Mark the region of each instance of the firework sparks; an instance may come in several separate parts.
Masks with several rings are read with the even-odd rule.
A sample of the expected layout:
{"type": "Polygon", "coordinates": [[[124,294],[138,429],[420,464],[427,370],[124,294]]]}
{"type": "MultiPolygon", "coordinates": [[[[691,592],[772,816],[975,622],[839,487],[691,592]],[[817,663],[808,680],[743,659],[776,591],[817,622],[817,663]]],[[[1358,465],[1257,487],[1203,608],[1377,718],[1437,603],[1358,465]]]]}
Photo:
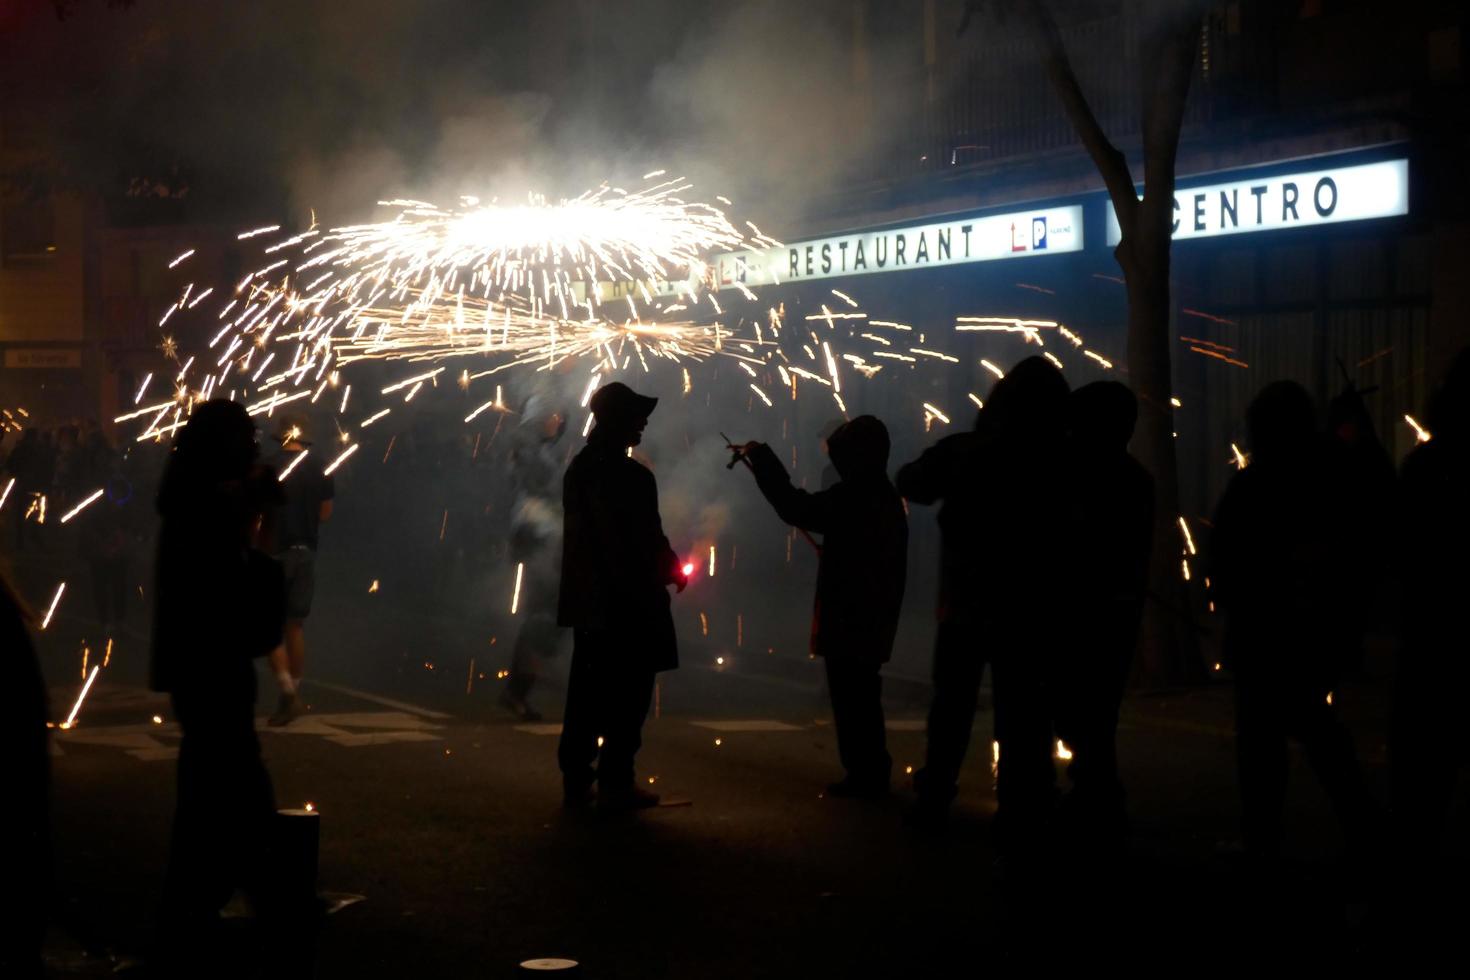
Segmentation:
{"type": "Polygon", "coordinates": [[[524,563],[517,563],[516,575],[511,605],[510,610],[512,615],[516,614],[518,610],[524,570],[524,563]]]}
{"type": "Polygon", "coordinates": [[[73,725],[82,705],[94,682],[102,666],[95,664],[80,691],[79,695],[66,720],[59,726],[63,729],[70,729],[73,725]]]}
{"type": "Polygon", "coordinates": [[[89,505],[101,497],[106,490],[99,488],[80,502],[74,507],[60,518],[60,524],[66,524],[67,523],[89,505]]]}
{"type": "Polygon", "coordinates": [[[64,592],[66,587],[66,582],[59,583],[49,606],[40,626],[40,630],[45,630],[49,625],[52,619],[64,592]]]}
{"type": "Polygon", "coordinates": [[[1415,432],[1417,443],[1424,443],[1430,441],[1432,437],[1431,433],[1422,426],[1412,416],[1405,414],[1404,419],[1415,432]]]}

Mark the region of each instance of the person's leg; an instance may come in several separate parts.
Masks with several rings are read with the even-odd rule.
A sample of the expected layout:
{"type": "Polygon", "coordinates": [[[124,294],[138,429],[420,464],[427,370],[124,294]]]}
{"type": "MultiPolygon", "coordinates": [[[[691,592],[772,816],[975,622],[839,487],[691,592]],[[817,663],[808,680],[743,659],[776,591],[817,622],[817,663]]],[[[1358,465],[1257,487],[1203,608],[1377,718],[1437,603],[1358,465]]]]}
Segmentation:
{"type": "Polygon", "coordinates": [[[306,655],[306,648],[304,636],[304,619],[294,618],[287,620],[284,626],[284,645],[290,677],[297,686],[303,678],[306,655]]]}
{"type": "Polygon", "coordinates": [[[1043,644],[1032,645],[1017,637],[998,643],[998,651],[992,662],[996,710],[996,738],[1001,749],[996,781],[997,821],[1005,846],[1011,851],[1030,850],[1043,832],[1051,810],[1055,788],[1055,770],[1052,758],[1052,730],[1041,659],[1048,654],[1043,644]]]}
{"type": "Polygon", "coordinates": [[[1236,680],[1236,722],[1237,762],[1241,801],[1243,839],[1247,853],[1256,858],[1271,860],[1279,854],[1288,765],[1287,736],[1281,715],[1280,694],[1269,682],[1238,670],[1236,680]]]}
{"type": "Polygon", "coordinates": [[[567,686],[567,692],[562,731],[558,747],[558,761],[562,774],[565,794],[569,803],[583,802],[596,776],[593,765],[598,759],[598,739],[600,723],[600,702],[604,692],[599,690],[598,663],[606,654],[599,633],[577,629],[574,634],[574,646],[567,686]]]}
{"type": "Polygon", "coordinates": [[[935,644],[933,674],[933,692],[927,724],[926,764],[915,776],[914,785],[921,804],[942,809],[948,806],[957,792],[957,779],[971,739],[978,698],[978,690],[986,662],[975,647],[971,631],[952,624],[940,624],[935,644]]]}
{"type": "Polygon", "coordinates": [[[1346,833],[1350,847],[1375,846],[1381,816],[1380,807],[1368,788],[1359,763],[1351,735],[1334,708],[1326,703],[1326,689],[1302,692],[1293,705],[1293,728],[1301,741],[1309,764],[1322,784],[1346,833]]]}
{"type": "Polygon", "coordinates": [[[833,657],[824,657],[823,661],[831,707],[840,763],[845,771],[847,780],[856,782],[862,778],[865,760],[861,758],[860,739],[852,712],[855,694],[851,666],[833,657]]]}
{"type": "Polygon", "coordinates": [[[603,745],[598,765],[599,794],[630,794],[634,789],[635,759],[642,743],[642,728],[651,705],[655,678],[655,673],[647,668],[628,666],[615,671],[604,680],[613,695],[607,706],[603,745]]]}

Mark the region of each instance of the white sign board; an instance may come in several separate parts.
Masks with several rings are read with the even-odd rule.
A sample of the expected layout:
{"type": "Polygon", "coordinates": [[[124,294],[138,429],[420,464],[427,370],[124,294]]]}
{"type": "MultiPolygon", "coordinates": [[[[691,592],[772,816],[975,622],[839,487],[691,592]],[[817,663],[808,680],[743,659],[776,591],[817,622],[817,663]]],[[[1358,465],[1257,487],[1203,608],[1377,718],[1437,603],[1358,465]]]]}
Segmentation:
{"type": "MultiPolygon", "coordinates": [[[[1180,240],[1275,230],[1404,215],[1408,213],[1409,199],[1408,160],[1403,159],[1323,170],[1306,171],[1197,187],[1175,189],[1173,239],[1180,240]]],[[[1109,247],[1119,244],[1121,234],[1114,210],[1109,203],[1106,242],[1109,247]]]]}
{"type": "Polygon", "coordinates": [[[889,272],[1078,251],[1083,247],[1082,206],[1073,205],[981,217],[963,217],[948,221],[874,231],[862,231],[826,238],[796,242],[777,248],[726,253],[710,259],[719,289],[734,288],[737,283],[760,285],[889,272]]]}

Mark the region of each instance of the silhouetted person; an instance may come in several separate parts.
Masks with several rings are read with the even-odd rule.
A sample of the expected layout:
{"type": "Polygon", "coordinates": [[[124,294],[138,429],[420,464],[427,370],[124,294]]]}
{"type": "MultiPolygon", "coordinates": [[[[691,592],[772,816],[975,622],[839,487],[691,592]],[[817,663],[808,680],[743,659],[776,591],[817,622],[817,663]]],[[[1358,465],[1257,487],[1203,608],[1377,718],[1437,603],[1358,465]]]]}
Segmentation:
{"type": "Polygon", "coordinates": [[[518,429],[509,462],[516,486],[510,533],[510,557],[522,573],[518,609],[519,623],[513,649],[510,673],[500,700],[503,707],[527,721],[539,721],[542,715],[530,704],[530,695],[541,672],[542,661],[555,656],[563,635],[557,624],[557,591],[560,579],[561,513],[555,494],[562,461],[557,447],[566,429],[566,419],[557,412],[545,412],[534,395],[525,409],[526,420],[518,429]]]}
{"type": "Polygon", "coordinates": [[[1225,622],[1224,653],[1235,679],[1237,746],[1244,842],[1249,856],[1270,861],[1279,854],[1288,764],[1288,738],[1298,738],[1353,844],[1367,844],[1375,808],[1365,786],[1349,733],[1328,701],[1350,654],[1343,646],[1344,622],[1352,621],[1353,543],[1341,515],[1343,472],[1318,429],[1310,395],[1295,382],[1279,381],[1266,386],[1248,408],[1247,423],[1251,448],[1251,463],[1232,477],[1218,508],[1210,542],[1212,582],[1225,622]]]}
{"type": "Polygon", "coordinates": [[[1060,373],[1044,358],[1026,358],[996,384],[973,433],[944,439],[898,473],[898,490],[918,504],[941,500],[941,590],[926,764],[915,780],[921,822],[939,820],[952,800],[973,724],[977,690],[986,660],[991,663],[1000,758],[997,775],[998,827],[1003,843],[1012,854],[1031,853],[1051,808],[1055,779],[1046,674],[1059,657],[1065,634],[1055,605],[1072,592],[1069,558],[1072,549],[1066,435],[1068,387],[1060,373]]]}
{"type": "Polygon", "coordinates": [[[1077,635],[1066,644],[1055,675],[1057,701],[1057,734],[1073,752],[1068,772],[1072,785],[1067,810],[1079,829],[1097,835],[1098,843],[1119,843],[1125,830],[1125,791],[1118,777],[1116,747],[1118,716],[1137,644],[1146,590],[1154,508],[1154,479],[1126,450],[1137,420],[1137,402],[1132,392],[1120,382],[1093,382],[1071,393],[1070,418],[1074,497],[1078,510],[1074,550],[1077,635]]]}
{"type": "Polygon", "coordinates": [[[1441,388],[1433,397],[1425,421],[1432,438],[1409,453],[1401,468],[1401,642],[1390,745],[1391,776],[1396,838],[1406,859],[1426,862],[1420,871],[1431,869],[1443,839],[1463,757],[1467,664],[1464,604],[1470,593],[1470,510],[1470,353],[1468,349],[1457,356],[1441,388]]]}
{"type": "Polygon", "coordinates": [[[823,535],[812,624],[811,652],[823,659],[832,705],[840,758],[847,776],[827,789],[838,797],[874,797],[888,794],[892,761],[887,751],[881,696],[881,666],[889,660],[898,625],[905,583],[908,531],[903,505],[886,472],[890,446],[887,429],[878,418],[864,414],[843,425],[827,436],[828,453],[839,480],[815,494],[794,487],[781,461],[766,443],[749,443],[740,450],[751,463],[760,490],[787,524],[823,535]]]}
{"type": "Polygon", "coordinates": [[[26,428],[7,457],[6,470],[15,481],[9,504],[15,515],[16,527],[15,541],[17,550],[23,550],[39,535],[39,528],[27,528],[30,521],[25,516],[37,497],[49,492],[52,472],[52,457],[43,434],[37,428],[26,428]]]}
{"type": "Polygon", "coordinates": [[[41,954],[46,929],[51,886],[50,779],[46,688],[29,631],[30,616],[4,577],[0,575],[0,696],[0,744],[10,829],[6,837],[7,855],[0,914],[0,976],[28,980],[44,977],[41,954]]]}
{"type": "Polygon", "coordinates": [[[597,782],[599,807],[627,809],[657,805],[658,796],[634,785],[634,763],[657,672],[677,668],[677,645],[666,586],[674,584],[680,592],[688,583],[661,527],[654,474],[628,455],[637,444],[658,399],[640,395],[618,381],[596,391],[589,402],[596,422],[586,445],[571,462],[563,482],[564,533],[558,624],[574,629],[574,647],[559,754],[566,804],[577,807],[590,801],[593,781],[597,782]]]}
{"type": "Polygon", "coordinates": [[[198,975],[218,924],[218,913],[236,887],[244,887],[264,919],[274,911],[269,882],[265,876],[268,836],[274,812],[273,793],[253,724],[257,682],[252,659],[266,655],[281,642],[284,617],[284,585],[278,564],[249,545],[261,514],[276,502],[276,475],[257,466],[253,424],[240,404],[216,400],[197,407],[179,436],[163,477],[157,505],[161,516],[157,562],[151,672],[153,689],[168,692],[182,735],[178,760],[177,799],[163,902],[161,943],[167,966],[198,975]]]}
{"type": "Polygon", "coordinates": [[[304,626],[314,599],[320,525],[331,518],[335,495],[334,478],[323,470],[324,460],[299,459],[309,451],[305,419],[283,418],[278,435],[281,450],[269,462],[276,473],[286,475],[280,482],[282,497],[268,516],[270,549],[280,566],[285,584],[285,621],[283,646],[271,653],[270,663],[280,690],[279,705],[268,721],[273,726],[287,725],[306,710],[300,692],[306,657],[304,626]]]}

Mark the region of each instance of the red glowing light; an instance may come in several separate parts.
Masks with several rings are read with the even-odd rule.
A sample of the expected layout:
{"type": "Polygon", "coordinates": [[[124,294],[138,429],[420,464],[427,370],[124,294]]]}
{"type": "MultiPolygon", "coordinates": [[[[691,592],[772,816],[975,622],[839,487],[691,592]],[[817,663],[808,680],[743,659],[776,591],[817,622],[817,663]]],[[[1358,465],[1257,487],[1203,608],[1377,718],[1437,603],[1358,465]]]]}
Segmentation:
{"type": "Polygon", "coordinates": [[[684,577],[688,578],[692,575],[696,567],[693,562],[686,562],[681,568],[684,577]]]}

